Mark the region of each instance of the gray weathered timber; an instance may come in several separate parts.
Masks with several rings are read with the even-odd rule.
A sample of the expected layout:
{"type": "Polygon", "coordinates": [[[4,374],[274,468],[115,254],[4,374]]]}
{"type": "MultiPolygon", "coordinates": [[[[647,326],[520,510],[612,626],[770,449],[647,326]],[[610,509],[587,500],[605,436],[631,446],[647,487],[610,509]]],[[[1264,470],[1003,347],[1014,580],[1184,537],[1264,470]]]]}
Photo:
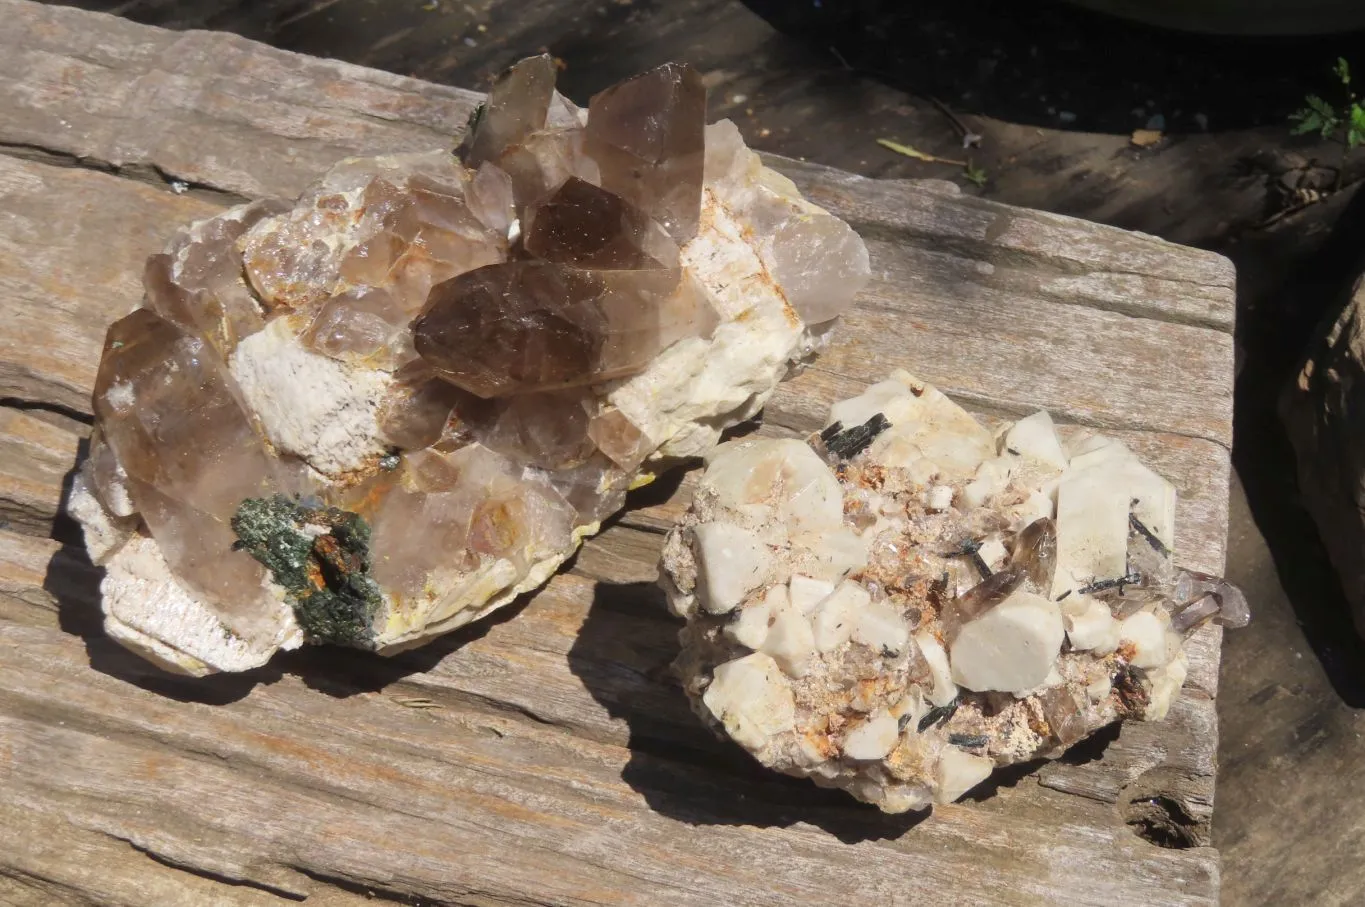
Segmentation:
{"type": "MultiPolygon", "coordinates": [[[[245,197],[293,194],[339,157],[449,145],[478,95],[203,33],[173,34],[73,10],[0,0],[0,217],[0,427],[0,901],[18,903],[201,904],[358,903],[369,895],[404,903],[689,904],[744,903],[1216,903],[1219,856],[1208,844],[1216,743],[1217,631],[1196,638],[1186,694],[1165,723],[1128,725],[1035,772],[1019,773],[929,817],[888,817],[805,783],[771,776],[701,728],[668,674],[677,632],[652,584],[661,529],[685,506],[693,483],[675,474],[636,494],[632,511],[585,548],[570,570],[499,617],[390,660],[333,648],[291,653],[251,675],[192,681],[165,676],[99,634],[97,577],[61,522],[63,484],[78,455],[105,324],[138,303],[141,262],[181,224],[245,197]],[[1135,833],[1147,823],[1192,847],[1162,849],[1135,833]]],[[[1181,495],[1176,551],[1186,565],[1221,570],[1226,526],[1234,275],[1223,258],[1117,230],[960,197],[940,184],[872,181],[809,164],[772,159],[814,199],[854,223],[868,239],[876,278],[817,363],[783,388],[765,412],[764,433],[797,434],[817,425],[827,404],[902,366],[931,381],[990,420],[1048,407],[1064,423],[1113,431],[1176,483],[1181,495]]]]}

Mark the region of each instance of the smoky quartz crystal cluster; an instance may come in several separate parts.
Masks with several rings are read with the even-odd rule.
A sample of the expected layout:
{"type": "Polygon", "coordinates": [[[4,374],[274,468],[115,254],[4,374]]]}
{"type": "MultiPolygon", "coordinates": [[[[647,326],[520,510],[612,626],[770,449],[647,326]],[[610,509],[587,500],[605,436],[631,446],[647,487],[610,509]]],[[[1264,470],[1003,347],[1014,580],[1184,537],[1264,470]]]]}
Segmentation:
{"type": "Polygon", "coordinates": [[[702,78],[688,66],[666,65],[615,85],[580,109],[555,92],[552,60],[527,58],[502,75],[471,121],[460,149],[342,161],[293,203],[271,199],[237,207],[184,229],[146,265],[144,305],[110,327],[94,390],[95,432],[70,500],[94,559],[105,567],[103,606],[109,635],[170,669],[195,674],[249,669],[302,642],[331,642],[387,652],[411,646],[482,616],[543,582],[642,483],[671,463],[710,451],[725,428],[757,414],[780,380],[815,354],[829,326],[869,278],[867,250],[849,225],[803,199],[793,182],[764,166],[727,120],[707,127],[702,78]]]}
{"type": "Polygon", "coordinates": [[[674,612],[687,618],[677,667],[699,716],[771,768],[844,790],[891,813],[955,801],[1001,766],[1057,755],[1097,729],[1123,718],[1158,720],[1165,716],[1187,675],[1186,638],[1208,621],[1240,626],[1249,618],[1242,594],[1220,579],[1180,569],[1173,564],[1176,492],[1119,441],[1084,431],[1062,441],[1045,411],[990,431],[932,386],[900,371],[857,397],[833,405],[825,430],[808,440],[733,440],[710,452],[694,504],[664,545],[665,584],[674,612]]]}

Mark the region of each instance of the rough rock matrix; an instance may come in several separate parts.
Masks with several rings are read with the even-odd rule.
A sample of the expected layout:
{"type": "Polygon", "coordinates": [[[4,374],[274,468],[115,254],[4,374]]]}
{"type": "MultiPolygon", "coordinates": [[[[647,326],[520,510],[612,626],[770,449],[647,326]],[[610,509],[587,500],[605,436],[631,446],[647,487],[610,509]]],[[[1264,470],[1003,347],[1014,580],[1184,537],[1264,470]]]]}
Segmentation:
{"type": "Polygon", "coordinates": [[[247,669],[308,640],[396,652],[469,622],[544,582],[634,487],[674,461],[708,452],[726,427],[755,415],[783,377],[814,354],[829,325],[869,278],[867,251],[849,226],[803,199],[790,181],[763,166],[729,121],[705,126],[705,88],[690,67],[668,64],[605,90],[583,111],[555,93],[552,60],[527,58],[500,77],[458,150],[342,161],[295,202],[257,201],[188,227],[146,265],[144,305],[110,327],[94,393],[95,435],[69,501],[96,563],[104,565],[103,606],[109,635],[170,669],[196,674],[247,669]]]}
{"type": "Polygon", "coordinates": [[[1219,579],[1177,569],[1172,560],[1176,491],[1116,440],[1085,432],[1063,444],[1044,411],[991,432],[932,386],[900,372],[832,408],[825,430],[808,440],[732,440],[711,452],[692,508],[664,544],[664,582],[673,611],[687,619],[677,666],[698,715],[770,768],[842,789],[891,813],[955,801],[1000,766],[1058,754],[1102,726],[1123,718],[1160,720],[1187,675],[1183,640],[1207,620],[1238,626],[1249,618],[1240,592],[1219,579]]]}

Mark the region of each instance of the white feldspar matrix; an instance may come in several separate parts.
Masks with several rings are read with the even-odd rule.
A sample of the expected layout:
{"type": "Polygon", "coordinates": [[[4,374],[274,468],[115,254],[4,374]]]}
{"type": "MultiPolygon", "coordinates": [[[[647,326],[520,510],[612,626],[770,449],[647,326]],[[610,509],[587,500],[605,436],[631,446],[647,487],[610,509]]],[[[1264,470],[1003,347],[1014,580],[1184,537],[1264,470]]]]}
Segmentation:
{"type": "Polygon", "coordinates": [[[1063,444],[1045,411],[991,432],[935,388],[899,371],[859,396],[833,405],[824,430],[809,440],[733,440],[711,451],[691,509],[666,539],[662,576],[672,609],[687,620],[677,667],[697,714],[768,767],[846,791],[891,813],[954,801],[1002,766],[1058,754],[1116,719],[1162,720],[1186,677],[1185,638],[1207,620],[1238,627],[1248,620],[1245,599],[1223,580],[1176,568],[1172,560],[1176,491],[1119,442],[1087,432],[1063,444]]]}

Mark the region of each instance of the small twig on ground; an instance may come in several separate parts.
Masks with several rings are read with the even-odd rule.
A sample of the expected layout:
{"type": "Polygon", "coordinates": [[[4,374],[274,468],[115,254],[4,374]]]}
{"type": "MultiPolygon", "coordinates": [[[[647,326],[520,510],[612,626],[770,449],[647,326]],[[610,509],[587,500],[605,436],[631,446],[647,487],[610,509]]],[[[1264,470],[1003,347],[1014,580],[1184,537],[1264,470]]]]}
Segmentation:
{"type": "Polygon", "coordinates": [[[902,155],[926,162],[946,164],[964,168],[968,166],[968,161],[945,158],[923,152],[911,146],[903,144],[884,138],[880,138],[876,140],[878,144],[902,155]]]}
{"type": "Polygon", "coordinates": [[[1297,206],[1283,209],[1258,223],[1254,224],[1251,229],[1256,230],[1263,230],[1292,215],[1300,212],[1312,206],[1313,202],[1297,206]]]}
{"type": "MultiPolygon", "coordinates": [[[[984,137],[979,133],[974,132],[943,102],[937,98],[902,88],[907,93],[928,101],[947,118],[961,137],[963,148],[980,147],[984,137]]],[[[871,76],[882,80],[893,87],[898,86],[900,81],[894,74],[864,67],[853,66],[836,46],[829,46],[829,50],[844,70],[857,75],[871,76]]]]}
{"type": "Polygon", "coordinates": [[[962,144],[964,149],[979,147],[982,141],[982,135],[971,131],[951,109],[948,105],[937,98],[932,96],[925,96],[950,122],[962,138],[962,144]]]}

